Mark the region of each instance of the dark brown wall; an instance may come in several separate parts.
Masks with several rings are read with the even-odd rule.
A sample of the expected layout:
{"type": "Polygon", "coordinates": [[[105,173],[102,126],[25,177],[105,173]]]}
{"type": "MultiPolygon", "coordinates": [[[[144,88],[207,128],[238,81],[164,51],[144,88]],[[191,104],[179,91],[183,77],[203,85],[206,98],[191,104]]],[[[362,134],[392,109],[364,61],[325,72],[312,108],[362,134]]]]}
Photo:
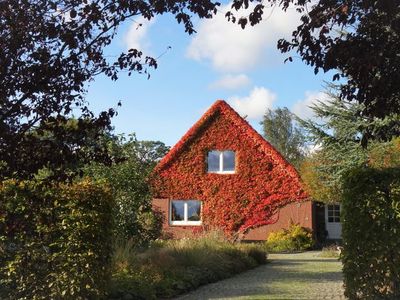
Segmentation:
{"type": "Polygon", "coordinates": [[[265,240],[270,232],[279,230],[283,228],[288,228],[291,223],[298,224],[306,228],[313,229],[313,206],[311,201],[306,201],[308,202],[290,204],[281,209],[278,214],[278,219],[276,223],[264,226],[254,229],[250,230],[245,236],[244,240],[265,240]]]}
{"type": "MultiPolygon", "coordinates": [[[[306,202],[290,204],[281,209],[278,214],[276,223],[264,226],[251,230],[245,235],[244,240],[249,240],[258,241],[265,240],[270,232],[279,230],[283,228],[287,228],[291,222],[295,223],[307,228],[313,229],[313,204],[310,200],[306,202]]],[[[191,237],[195,231],[201,228],[200,226],[175,226],[169,225],[169,199],[153,199],[153,207],[162,211],[166,217],[163,224],[163,230],[166,235],[175,238],[191,237]]]]}

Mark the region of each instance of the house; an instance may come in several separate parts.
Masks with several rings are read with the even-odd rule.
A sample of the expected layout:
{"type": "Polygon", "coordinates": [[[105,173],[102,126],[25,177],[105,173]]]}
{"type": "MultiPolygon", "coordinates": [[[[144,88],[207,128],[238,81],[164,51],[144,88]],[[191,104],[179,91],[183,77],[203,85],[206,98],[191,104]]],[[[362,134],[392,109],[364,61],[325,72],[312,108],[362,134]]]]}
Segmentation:
{"type": "Polygon", "coordinates": [[[269,232],[288,227],[291,222],[300,224],[301,226],[315,230],[315,206],[303,189],[299,175],[292,165],[287,162],[278,151],[261,136],[224,101],[220,100],[215,102],[158,164],[155,168],[151,177],[151,183],[153,194],[153,206],[161,211],[165,217],[163,231],[176,238],[187,236],[204,229],[219,228],[230,234],[241,233],[243,240],[265,240],[269,232]]]}

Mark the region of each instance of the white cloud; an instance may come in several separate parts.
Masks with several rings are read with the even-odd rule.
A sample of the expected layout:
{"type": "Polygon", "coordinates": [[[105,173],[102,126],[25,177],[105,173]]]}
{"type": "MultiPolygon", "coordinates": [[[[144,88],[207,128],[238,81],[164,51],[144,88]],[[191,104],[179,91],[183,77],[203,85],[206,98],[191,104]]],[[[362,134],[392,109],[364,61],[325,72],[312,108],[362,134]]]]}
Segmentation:
{"type": "Polygon", "coordinates": [[[150,42],[147,37],[148,30],[153,24],[155,19],[148,20],[143,17],[140,17],[133,22],[132,22],[130,26],[123,39],[124,43],[128,49],[137,49],[143,51],[148,51],[150,46],[150,42]]]}
{"type": "Polygon", "coordinates": [[[326,93],[322,92],[312,91],[306,91],[304,99],[298,101],[294,104],[292,108],[292,112],[302,119],[310,119],[314,118],[314,115],[312,110],[311,107],[312,106],[318,103],[318,101],[323,102],[329,101],[329,97],[326,93]]]}
{"type": "Polygon", "coordinates": [[[249,85],[251,81],[247,75],[243,74],[235,75],[231,75],[229,74],[224,76],[218,80],[212,83],[208,86],[212,89],[231,89],[229,90],[238,89],[249,85]]]}
{"type": "Polygon", "coordinates": [[[273,102],[276,100],[276,95],[269,90],[263,87],[254,87],[248,96],[242,97],[235,96],[231,97],[227,100],[232,107],[242,116],[246,116],[250,119],[260,119],[264,114],[267,109],[272,109],[273,102]]]}
{"type": "MultiPolygon", "coordinates": [[[[211,19],[206,19],[201,21],[197,30],[198,32],[192,40],[187,50],[187,56],[195,60],[209,60],[217,71],[232,72],[241,72],[253,68],[261,63],[270,62],[274,59],[275,54],[271,54],[271,50],[276,49],[278,39],[284,37],[289,37],[299,23],[299,14],[294,10],[290,10],[283,12],[278,7],[272,11],[265,9],[264,16],[264,20],[259,24],[253,27],[248,25],[243,31],[239,25],[228,22],[223,13],[219,13],[211,19]]],[[[230,10],[231,3],[222,7],[220,11],[226,11],[230,10]]],[[[247,10],[242,12],[241,15],[246,16],[254,5],[247,10]]]]}

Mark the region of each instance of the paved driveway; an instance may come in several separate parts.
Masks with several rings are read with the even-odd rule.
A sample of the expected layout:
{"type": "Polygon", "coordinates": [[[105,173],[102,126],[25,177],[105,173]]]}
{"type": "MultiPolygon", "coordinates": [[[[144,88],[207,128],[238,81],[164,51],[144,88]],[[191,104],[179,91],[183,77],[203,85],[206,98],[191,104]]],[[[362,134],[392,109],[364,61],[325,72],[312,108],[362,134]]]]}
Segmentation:
{"type": "Polygon", "coordinates": [[[314,300],[325,299],[334,300],[345,299],[343,295],[341,264],[337,259],[329,258],[322,258],[318,256],[320,252],[313,251],[304,253],[292,254],[271,254],[269,257],[270,263],[228,279],[201,287],[194,291],[178,298],[179,300],[202,299],[291,299],[310,299],[314,300]]]}

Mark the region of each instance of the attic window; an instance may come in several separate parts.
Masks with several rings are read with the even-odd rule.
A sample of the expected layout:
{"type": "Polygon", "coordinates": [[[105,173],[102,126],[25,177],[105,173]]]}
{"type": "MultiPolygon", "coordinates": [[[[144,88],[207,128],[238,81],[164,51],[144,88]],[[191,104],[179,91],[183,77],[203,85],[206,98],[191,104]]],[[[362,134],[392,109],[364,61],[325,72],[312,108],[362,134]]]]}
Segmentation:
{"type": "Polygon", "coordinates": [[[195,200],[170,200],[170,225],[201,225],[201,201],[195,200]]]}
{"type": "Polygon", "coordinates": [[[220,173],[231,174],[235,173],[235,152],[233,151],[227,150],[225,151],[212,151],[208,152],[207,162],[208,170],[209,173],[220,173]]]}

